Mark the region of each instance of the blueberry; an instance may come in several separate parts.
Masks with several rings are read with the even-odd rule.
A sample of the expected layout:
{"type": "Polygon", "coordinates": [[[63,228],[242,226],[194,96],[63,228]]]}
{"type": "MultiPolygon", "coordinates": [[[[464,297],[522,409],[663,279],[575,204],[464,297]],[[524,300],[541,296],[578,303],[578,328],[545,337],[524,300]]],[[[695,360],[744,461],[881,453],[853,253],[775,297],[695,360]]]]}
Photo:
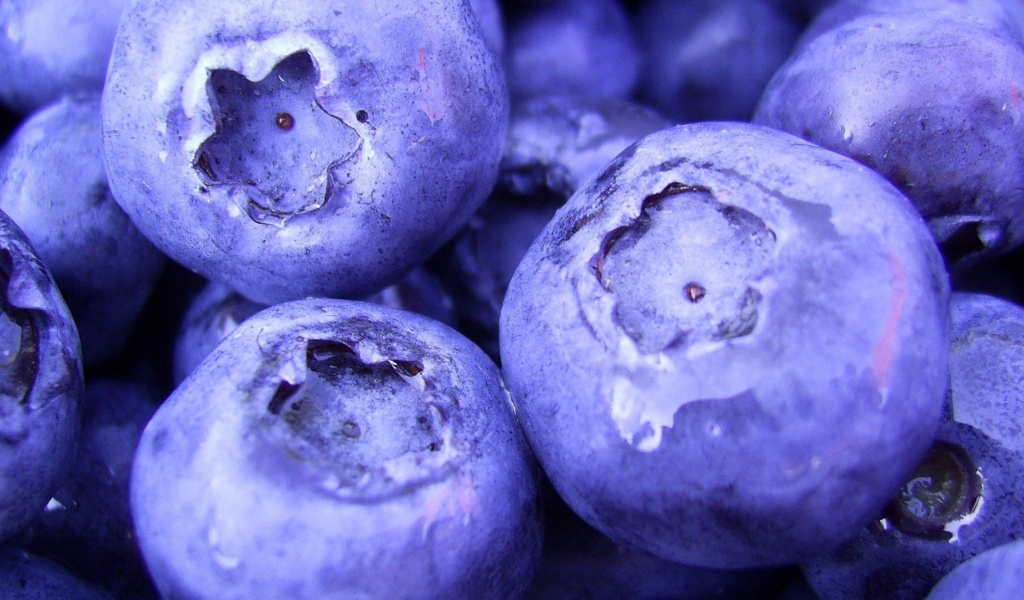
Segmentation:
{"type": "Polygon", "coordinates": [[[949,574],[928,594],[927,600],[966,600],[978,598],[989,600],[1012,600],[1018,597],[1024,582],[1024,540],[1017,540],[989,550],[978,555],[949,574]]]}
{"type": "Polygon", "coordinates": [[[534,243],[512,278],[500,320],[500,348],[504,372],[530,443],[559,493],[583,519],[613,540],[667,559],[700,566],[734,568],[792,563],[840,546],[877,514],[927,450],[938,424],[948,369],[948,284],[937,248],[913,206],[890,183],[855,162],[773,129],[736,123],[706,123],[673,127],[647,136],[618,156],[605,171],[579,189],[534,243]]]}
{"type": "Polygon", "coordinates": [[[110,193],[105,172],[100,121],[100,94],[96,92],[67,97],[29,117],[0,152],[0,208],[19,224],[54,277],[79,329],[84,362],[91,366],[113,357],[124,348],[133,323],[144,305],[167,259],[136,229],[110,193]]]}
{"type": "Polygon", "coordinates": [[[0,212],[0,443],[0,541],[6,540],[26,525],[46,504],[67,476],[75,458],[77,436],[80,429],[80,406],[83,384],[80,344],[73,320],[50,275],[33,250],[24,234],[5,213],[0,212]]]}
{"type": "Polygon", "coordinates": [[[967,268],[972,262],[1003,252],[1024,242],[1024,223],[1018,216],[1024,208],[1024,138],[1016,124],[1024,108],[1018,83],[1024,79],[1024,53],[1015,36],[990,21],[969,16],[967,10],[880,10],[843,22],[808,41],[777,71],[760,101],[754,121],[776,127],[853,158],[882,174],[906,193],[928,222],[953,269],[967,268]]]}
{"type": "Polygon", "coordinates": [[[772,75],[787,58],[801,30],[798,21],[791,15],[774,7],[767,0],[653,0],[644,4],[636,19],[639,44],[643,52],[643,66],[640,77],[639,96],[666,116],[678,122],[717,120],[750,120],[758,100],[772,75]]]}
{"type": "Polygon", "coordinates": [[[526,100],[514,107],[496,189],[467,225],[431,262],[452,294],[467,334],[493,356],[497,356],[498,319],[506,288],[514,270],[532,242],[559,208],[586,179],[595,175],[619,152],[641,137],[668,126],[668,122],[649,109],[628,101],[575,96],[544,96],[526,100]]]}
{"type": "Polygon", "coordinates": [[[114,49],[103,99],[104,138],[109,179],[115,197],[143,233],[176,261],[265,305],[310,295],[361,298],[399,280],[458,230],[493,186],[508,118],[508,97],[501,69],[467,3],[451,1],[383,2],[305,2],[284,7],[270,0],[206,3],[141,0],[127,9],[114,49]]]}
{"type": "Polygon", "coordinates": [[[505,63],[511,95],[521,98],[552,94],[585,95],[608,98],[629,99],[636,85],[640,63],[639,49],[626,12],[618,0],[592,0],[585,2],[570,0],[552,0],[547,2],[523,3],[509,10],[506,25],[505,63]]]}
{"type": "Polygon", "coordinates": [[[338,300],[308,299],[276,305],[245,320],[165,401],[144,431],[134,463],[130,489],[132,510],[143,554],[162,595],[173,597],[250,598],[395,597],[479,598],[518,597],[526,589],[539,558],[541,531],[534,465],[496,366],[476,347],[450,329],[424,317],[368,303],[338,300]]]}
{"type": "Polygon", "coordinates": [[[10,600],[51,600],[57,598],[64,600],[110,600],[110,596],[101,590],[84,583],[58,564],[50,560],[38,557],[12,548],[0,548],[0,596],[10,600]]]}
{"type": "Polygon", "coordinates": [[[6,0],[0,6],[0,102],[20,113],[27,114],[59,100],[61,96],[85,91],[98,92],[102,89],[117,26],[128,0],[93,0],[85,3],[75,0],[6,0]]]}

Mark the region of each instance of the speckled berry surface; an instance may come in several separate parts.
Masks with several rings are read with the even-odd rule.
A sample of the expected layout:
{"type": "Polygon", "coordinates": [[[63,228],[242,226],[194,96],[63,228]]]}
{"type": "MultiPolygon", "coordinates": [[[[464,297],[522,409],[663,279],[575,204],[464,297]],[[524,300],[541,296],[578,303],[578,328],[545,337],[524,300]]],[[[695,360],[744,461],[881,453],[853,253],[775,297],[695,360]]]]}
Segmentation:
{"type": "Polygon", "coordinates": [[[133,515],[145,559],[161,593],[170,597],[235,598],[269,597],[514,598],[524,593],[539,559],[541,532],[535,466],[496,367],[481,351],[451,329],[418,315],[367,303],[337,300],[308,299],[281,304],[260,312],[243,322],[175,391],[145,428],[135,460],[130,490],[133,515]]]}
{"type": "Polygon", "coordinates": [[[937,249],[920,217],[904,196],[874,173],[852,161],[791,136],[764,127],[731,123],[708,123],[674,127],[643,138],[573,196],[535,242],[514,275],[501,314],[500,345],[503,368],[530,442],[559,493],[580,516],[612,539],[676,561],[717,568],[792,563],[845,542],[882,507],[924,453],[938,425],[948,370],[948,284],[937,249]]]}

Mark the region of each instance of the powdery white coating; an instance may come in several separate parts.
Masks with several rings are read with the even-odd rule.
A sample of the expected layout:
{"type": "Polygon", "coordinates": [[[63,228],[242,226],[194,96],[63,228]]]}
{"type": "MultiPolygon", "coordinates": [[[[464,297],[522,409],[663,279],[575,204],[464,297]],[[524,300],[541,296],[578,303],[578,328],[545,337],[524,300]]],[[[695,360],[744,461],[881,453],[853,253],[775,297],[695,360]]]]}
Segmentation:
{"type": "MultiPolygon", "coordinates": [[[[5,330],[16,323],[20,327],[30,327],[35,347],[30,355],[21,344],[16,349],[16,353],[5,352],[0,369],[5,384],[26,362],[31,362],[33,381],[19,381],[14,388],[27,394],[20,397],[13,396],[5,385],[0,396],[0,540],[5,540],[23,528],[42,509],[64,481],[75,460],[80,422],[80,406],[83,390],[81,350],[74,322],[51,276],[31,247],[25,235],[7,215],[0,211],[0,258],[2,262],[5,306],[22,312],[23,320],[0,312],[5,330]]],[[[3,338],[6,344],[10,338],[5,331],[3,338]]],[[[19,337],[26,338],[23,328],[19,337]]]]}
{"type": "Polygon", "coordinates": [[[513,277],[501,316],[501,354],[507,380],[532,446],[561,495],[584,519],[613,539],[679,562],[722,567],[781,564],[818,554],[847,540],[880,509],[923,454],[935,431],[947,379],[948,285],[937,249],[920,217],[900,193],[867,168],[791,136],[750,124],[705,123],[668,129],[643,138],[576,193],[535,242],[513,277]],[[641,215],[654,208],[653,198],[680,205],[709,196],[720,205],[721,216],[744,215],[757,234],[737,247],[773,238],[769,263],[754,261],[703,294],[683,280],[665,280],[675,255],[689,251],[725,266],[735,259],[700,245],[701,232],[681,226],[676,240],[658,252],[630,257],[649,264],[649,272],[623,284],[675,296],[680,304],[723,324],[722,330],[689,338],[684,317],[664,316],[651,327],[668,331],[666,346],[645,346],[615,316],[622,298],[599,277],[622,231],[641,231],[641,215]],[[730,297],[749,298],[731,308],[715,308],[714,294],[745,290],[730,297]]]}
{"type": "Polygon", "coordinates": [[[108,187],[103,155],[100,116],[100,96],[98,91],[68,96],[30,116],[0,151],[0,208],[19,224],[55,279],[76,321],[82,343],[83,361],[92,365],[113,357],[123,349],[131,329],[165,263],[165,257],[138,231],[112,196],[108,187]]]}
{"type": "Polygon", "coordinates": [[[113,193],[141,230],[172,258],[209,278],[226,284],[253,300],[267,304],[311,295],[362,297],[393,283],[451,236],[483,200],[493,184],[508,118],[508,98],[501,72],[467,4],[448,0],[289,3],[276,1],[204,3],[143,0],[132,5],[118,35],[104,94],[104,127],[108,169],[113,193]],[[281,110],[297,121],[276,123],[273,109],[256,123],[237,123],[234,106],[245,105],[245,98],[213,84],[216,74],[232,73],[254,84],[254,95],[284,59],[304,53],[312,63],[313,75],[283,82],[281,87],[297,86],[297,95],[281,99],[301,103],[336,128],[335,156],[325,158],[320,147],[291,162],[265,164],[267,173],[306,172],[309,156],[309,194],[323,201],[273,206],[277,188],[235,172],[225,178],[200,149],[219,136],[230,152],[271,155],[268,149],[309,141],[302,133],[304,112],[281,110]]]}
{"type": "Polygon", "coordinates": [[[480,350],[449,328],[420,316],[366,303],[312,299],[271,306],[242,323],[163,404],[145,430],[136,456],[131,487],[132,508],[143,553],[162,595],[215,598],[382,598],[516,597],[526,589],[539,558],[540,534],[535,470],[495,366],[480,350]],[[356,396],[331,398],[329,379],[314,363],[341,357],[362,374],[334,382],[356,396]],[[317,423],[302,418],[340,403],[356,413],[352,422],[341,423],[336,440],[314,440],[340,414],[324,412],[317,423]],[[389,431],[370,431],[376,419],[423,413],[423,417],[389,431]],[[366,475],[352,480],[344,470],[362,460],[366,475]],[[381,383],[401,392],[383,399],[372,390],[381,383]],[[400,448],[425,436],[434,438],[430,448],[400,448]],[[338,454],[353,443],[353,454],[338,454]],[[401,406],[378,406],[382,400],[401,406]]]}
{"type": "Polygon", "coordinates": [[[65,94],[84,91],[98,92],[102,89],[117,25],[128,0],[0,0],[0,102],[21,113],[27,114],[56,101],[65,94]]]}

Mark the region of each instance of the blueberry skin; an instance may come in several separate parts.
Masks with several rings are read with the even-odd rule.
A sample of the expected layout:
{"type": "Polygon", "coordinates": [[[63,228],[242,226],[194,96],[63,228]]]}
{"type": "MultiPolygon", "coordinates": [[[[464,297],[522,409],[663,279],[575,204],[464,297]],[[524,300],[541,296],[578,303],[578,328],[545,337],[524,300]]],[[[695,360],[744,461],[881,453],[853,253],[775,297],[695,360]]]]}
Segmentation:
{"type": "Polygon", "coordinates": [[[639,48],[630,22],[623,6],[616,0],[592,0],[585,2],[570,0],[552,0],[547,2],[524,3],[507,11],[506,28],[505,64],[510,92],[517,99],[551,94],[588,95],[605,98],[628,99],[632,95],[638,79],[640,60],[639,48]]]}
{"type": "Polygon", "coordinates": [[[1019,82],[1024,81],[1024,53],[1012,34],[972,18],[963,18],[963,11],[921,10],[865,15],[822,33],[795,52],[773,77],[760,102],[753,121],[789,132],[855,159],[879,172],[906,193],[927,221],[955,270],[1024,242],[1024,193],[1024,136],[1016,125],[1023,109],[1019,82]]]}
{"type": "Polygon", "coordinates": [[[941,581],[927,596],[927,600],[966,600],[978,598],[989,600],[1012,600],[1019,597],[1021,588],[1024,584],[1024,540],[1019,540],[984,552],[956,569],[941,581]]]}
{"type": "Polygon", "coordinates": [[[0,103],[21,114],[28,114],[49,105],[65,95],[87,91],[98,92],[102,89],[118,22],[128,0],[7,0],[0,5],[0,75],[0,103]]]}
{"type": "Polygon", "coordinates": [[[136,228],[111,195],[105,171],[100,120],[100,95],[98,91],[64,98],[29,117],[0,151],[0,207],[21,227],[55,279],[77,323],[85,364],[91,366],[113,357],[123,349],[132,328],[167,260],[136,228]]]}
{"type": "Polygon", "coordinates": [[[24,234],[8,216],[0,210],[0,280],[3,290],[0,300],[0,357],[0,448],[0,543],[21,529],[41,510],[66,478],[74,461],[80,424],[80,404],[83,393],[83,381],[81,351],[75,324],[49,273],[31,247],[24,234]]]}
{"type": "Polygon", "coordinates": [[[802,33],[797,47],[801,47],[820,35],[858,18],[899,15],[903,18],[912,18],[923,13],[940,13],[957,20],[968,20],[979,26],[992,29],[998,33],[1011,35],[1019,42],[1024,40],[1022,28],[1018,16],[1022,13],[1016,0],[835,0],[818,14],[802,33]]]}
{"type": "Polygon", "coordinates": [[[58,564],[50,560],[38,557],[13,548],[0,548],[0,596],[8,600],[52,600],[56,598],[63,600],[111,600],[111,596],[101,590],[85,584],[58,564]]]}
{"type": "Polygon", "coordinates": [[[750,121],[764,88],[774,73],[788,57],[801,29],[797,19],[764,0],[653,0],[643,4],[635,20],[638,40],[643,56],[638,97],[676,122],[719,120],[750,121]]]}
{"type": "Polygon", "coordinates": [[[209,3],[143,0],[128,8],[116,41],[103,98],[104,139],[111,189],[138,228],[169,256],[206,277],[228,285],[254,301],[269,304],[312,295],[361,298],[396,281],[453,235],[485,198],[494,182],[508,119],[508,99],[503,75],[468,4],[451,0],[308,2],[285,6],[270,0],[209,3]]]}
{"type": "Polygon", "coordinates": [[[451,293],[468,335],[494,357],[498,356],[498,319],[505,292],[512,274],[532,242],[559,208],[586,179],[599,173],[618,153],[643,136],[669,126],[669,122],[653,111],[630,101],[581,96],[551,95],[528,99],[514,106],[496,188],[466,226],[432,260],[432,264],[451,293]]]}
{"type": "Polygon", "coordinates": [[[504,372],[529,441],[560,495],[583,519],[610,538],[667,559],[700,566],[735,568],[792,563],[831,550],[849,539],[880,510],[927,449],[939,421],[948,368],[948,285],[937,248],[910,202],[876,174],[850,160],[773,129],[735,123],[683,125],[646,136],[571,197],[533,245],[513,277],[501,315],[500,344],[504,372]]]}
{"type": "Polygon", "coordinates": [[[84,580],[100,586],[122,599],[156,598],[157,594],[146,568],[136,540],[128,498],[128,487],[132,462],[141,433],[163,398],[152,386],[126,380],[104,378],[89,380],[86,385],[81,443],[74,470],[66,483],[57,491],[45,510],[31,523],[26,536],[26,548],[34,554],[55,560],[71,569],[84,580]]]}
{"type": "Polygon", "coordinates": [[[426,318],[373,304],[338,300],[308,299],[273,306],[248,319],[164,402],[145,430],[136,456],[130,490],[132,508],[143,554],[163,596],[198,598],[514,598],[524,593],[539,559],[542,527],[538,512],[536,470],[496,367],[479,349],[452,330],[426,318]]]}

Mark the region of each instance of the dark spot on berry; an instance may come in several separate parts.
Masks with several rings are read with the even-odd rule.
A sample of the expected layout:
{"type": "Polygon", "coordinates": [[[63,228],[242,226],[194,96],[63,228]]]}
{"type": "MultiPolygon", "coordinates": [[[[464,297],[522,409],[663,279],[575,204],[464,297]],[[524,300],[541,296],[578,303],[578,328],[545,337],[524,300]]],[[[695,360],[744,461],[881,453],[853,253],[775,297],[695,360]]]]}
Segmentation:
{"type": "Polygon", "coordinates": [[[360,426],[356,423],[350,420],[344,422],[341,429],[343,434],[347,437],[352,438],[358,438],[361,434],[361,430],[360,426]]]}
{"type": "Polygon", "coordinates": [[[290,131],[294,126],[294,117],[290,114],[286,112],[281,112],[276,115],[275,119],[275,123],[278,128],[284,131],[290,131]]]}
{"type": "Polygon", "coordinates": [[[692,303],[696,303],[703,299],[706,294],[706,289],[699,284],[690,282],[685,287],[685,293],[688,300],[692,303]]]}

